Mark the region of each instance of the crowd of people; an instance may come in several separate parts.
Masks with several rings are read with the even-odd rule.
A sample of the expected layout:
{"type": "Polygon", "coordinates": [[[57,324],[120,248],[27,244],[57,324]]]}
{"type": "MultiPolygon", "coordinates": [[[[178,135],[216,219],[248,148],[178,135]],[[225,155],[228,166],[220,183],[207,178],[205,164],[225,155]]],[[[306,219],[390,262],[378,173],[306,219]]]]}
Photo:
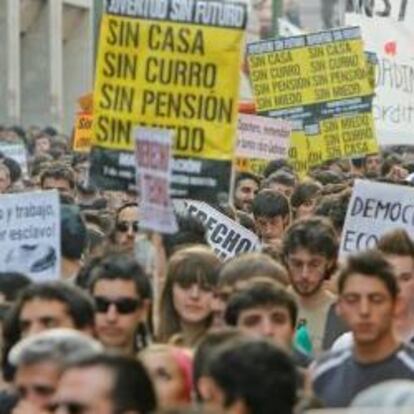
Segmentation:
{"type": "Polygon", "coordinates": [[[414,242],[404,228],[383,234],[376,248],[351,254],[346,260],[338,260],[338,248],[354,180],[358,178],[410,186],[414,167],[414,152],[401,146],[357,159],[331,161],[310,170],[306,178],[299,178],[285,159],[271,161],[260,176],[240,171],[235,178],[232,203],[212,206],[257,235],[261,242],[261,251],[240,254],[224,262],[209,245],[205,227],[195,217],[177,211],[178,232],[164,235],[141,230],[138,193],[103,191],[88,181],[89,156],[71,151],[70,139],[51,128],[0,127],[0,194],[56,189],[59,193],[61,206],[61,268],[59,281],[35,283],[22,273],[0,272],[2,347],[2,384],[0,394],[0,413],[25,414],[63,413],[78,414],[216,413],[249,414],[299,414],[311,408],[338,407],[414,406],[414,242]],[[27,150],[28,174],[24,173],[20,164],[1,152],[2,143],[19,143],[27,150]]]}

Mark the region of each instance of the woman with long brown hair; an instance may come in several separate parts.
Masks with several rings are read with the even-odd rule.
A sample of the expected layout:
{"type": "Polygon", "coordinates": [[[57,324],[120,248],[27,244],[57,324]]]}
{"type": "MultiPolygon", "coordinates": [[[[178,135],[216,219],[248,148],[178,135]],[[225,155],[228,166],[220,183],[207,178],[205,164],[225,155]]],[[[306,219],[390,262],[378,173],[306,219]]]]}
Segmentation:
{"type": "Polygon", "coordinates": [[[204,337],[212,322],[212,311],[211,306],[214,294],[214,290],[217,284],[221,263],[212,250],[205,246],[197,245],[182,249],[172,255],[168,263],[166,280],[161,299],[159,333],[158,338],[160,342],[172,342],[176,344],[193,347],[204,337]]]}

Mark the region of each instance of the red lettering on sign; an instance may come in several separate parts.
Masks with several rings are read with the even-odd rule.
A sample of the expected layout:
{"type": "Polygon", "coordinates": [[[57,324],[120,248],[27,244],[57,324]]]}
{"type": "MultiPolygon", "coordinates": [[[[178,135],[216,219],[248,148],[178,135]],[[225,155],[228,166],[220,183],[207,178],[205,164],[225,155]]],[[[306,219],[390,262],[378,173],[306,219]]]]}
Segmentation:
{"type": "Polygon", "coordinates": [[[392,56],[396,56],[397,52],[397,43],[394,41],[390,41],[385,44],[384,49],[386,54],[392,56]]]}

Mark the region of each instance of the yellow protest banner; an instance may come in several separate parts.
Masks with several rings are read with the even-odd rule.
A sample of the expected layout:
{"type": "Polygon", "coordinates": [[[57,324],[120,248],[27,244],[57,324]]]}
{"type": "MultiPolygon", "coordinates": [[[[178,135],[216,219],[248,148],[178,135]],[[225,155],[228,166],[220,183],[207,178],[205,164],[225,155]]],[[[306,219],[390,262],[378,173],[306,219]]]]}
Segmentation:
{"type": "Polygon", "coordinates": [[[93,118],[92,114],[88,113],[78,113],[76,117],[74,133],[73,140],[73,150],[77,152],[89,152],[91,147],[92,137],[92,124],[93,118]]]}
{"type": "Polygon", "coordinates": [[[82,111],[85,112],[92,113],[93,111],[93,93],[91,92],[89,93],[88,93],[79,97],[77,101],[82,111]]]}
{"type": "Polygon", "coordinates": [[[372,101],[374,94],[373,71],[372,62],[365,56],[359,28],[352,27],[255,43],[248,45],[248,60],[259,113],[268,116],[290,120],[293,126],[290,159],[302,176],[311,167],[335,158],[360,156],[378,151],[372,113],[372,101]]]}
{"type": "Polygon", "coordinates": [[[322,149],[322,159],[325,160],[344,157],[353,157],[362,154],[368,154],[378,152],[378,146],[375,133],[374,121],[371,113],[362,113],[360,114],[344,116],[337,118],[328,119],[321,121],[321,133],[319,137],[322,149]]]}
{"type": "Polygon", "coordinates": [[[304,176],[310,168],[319,165],[328,160],[343,158],[348,158],[359,157],[364,155],[377,153],[379,150],[372,113],[370,111],[357,114],[353,114],[343,115],[337,118],[321,120],[319,125],[320,129],[317,134],[311,135],[306,135],[304,131],[292,131],[291,138],[291,145],[289,153],[289,160],[299,175],[304,176]]]}
{"type": "MultiPolygon", "coordinates": [[[[217,162],[216,167],[226,174],[233,155],[238,107],[239,76],[241,61],[241,49],[247,17],[246,5],[243,1],[214,3],[201,0],[195,0],[190,3],[186,0],[165,0],[151,8],[127,8],[125,1],[107,1],[106,12],[102,18],[94,97],[93,145],[101,150],[122,151],[133,151],[133,128],[140,126],[169,128],[175,131],[173,150],[175,158],[181,158],[226,162],[226,166],[217,162]]],[[[200,180],[198,186],[207,185],[210,175],[201,163],[196,169],[204,169],[204,175],[194,176],[183,184],[190,186],[200,180]]],[[[181,170],[181,176],[190,172],[191,167],[187,165],[181,170]]],[[[210,163],[209,167],[214,169],[214,165],[210,163]]],[[[216,185],[210,182],[212,189],[216,185]]]]}
{"type": "Polygon", "coordinates": [[[249,67],[259,112],[263,113],[267,111],[320,103],[347,98],[373,95],[373,88],[369,81],[367,64],[363,49],[363,44],[358,27],[299,36],[249,45],[249,67]]]}
{"type": "Polygon", "coordinates": [[[250,172],[254,174],[259,176],[263,175],[263,173],[269,161],[261,159],[238,157],[235,160],[235,170],[238,172],[250,172]]]}

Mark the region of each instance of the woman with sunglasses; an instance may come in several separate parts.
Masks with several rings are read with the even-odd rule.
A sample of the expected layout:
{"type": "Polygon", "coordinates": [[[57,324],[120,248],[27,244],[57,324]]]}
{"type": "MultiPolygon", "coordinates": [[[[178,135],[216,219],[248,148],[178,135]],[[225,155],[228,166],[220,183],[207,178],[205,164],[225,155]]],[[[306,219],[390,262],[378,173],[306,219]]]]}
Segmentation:
{"type": "Polygon", "coordinates": [[[116,247],[125,252],[133,252],[135,241],[139,229],[138,218],[139,216],[138,203],[126,203],[117,210],[115,216],[115,226],[113,231],[110,236],[110,240],[116,247]]]}
{"type": "Polygon", "coordinates": [[[172,255],[167,266],[167,275],[165,285],[162,293],[160,306],[159,341],[172,343],[192,348],[202,339],[212,323],[212,302],[215,288],[217,284],[221,263],[212,250],[205,246],[197,245],[191,247],[183,248],[172,255]]]}

